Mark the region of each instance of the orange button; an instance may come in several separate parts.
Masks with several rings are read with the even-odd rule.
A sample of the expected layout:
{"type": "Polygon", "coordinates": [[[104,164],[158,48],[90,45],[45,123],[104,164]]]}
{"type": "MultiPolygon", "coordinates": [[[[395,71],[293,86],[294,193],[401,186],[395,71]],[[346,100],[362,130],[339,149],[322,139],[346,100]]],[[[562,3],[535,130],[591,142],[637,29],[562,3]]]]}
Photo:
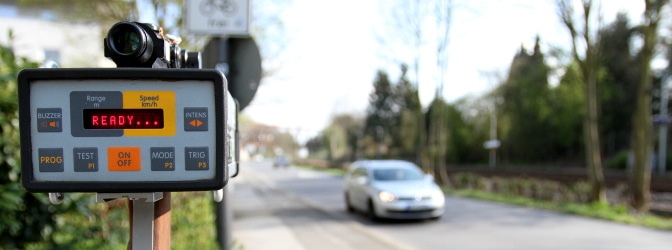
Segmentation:
{"type": "Polygon", "coordinates": [[[141,166],[140,147],[109,147],[108,150],[108,171],[141,171],[141,166]]]}

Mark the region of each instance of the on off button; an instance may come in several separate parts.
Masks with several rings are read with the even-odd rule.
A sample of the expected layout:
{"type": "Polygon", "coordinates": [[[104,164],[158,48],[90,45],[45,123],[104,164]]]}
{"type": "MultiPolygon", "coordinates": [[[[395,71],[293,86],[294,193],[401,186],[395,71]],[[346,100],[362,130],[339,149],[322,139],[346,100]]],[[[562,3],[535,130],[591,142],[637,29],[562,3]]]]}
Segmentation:
{"type": "Polygon", "coordinates": [[[140,147],[109,147],[108,150],[108,170],[117,172],[124,171],[141,171],[141,166],[140,147]]]}

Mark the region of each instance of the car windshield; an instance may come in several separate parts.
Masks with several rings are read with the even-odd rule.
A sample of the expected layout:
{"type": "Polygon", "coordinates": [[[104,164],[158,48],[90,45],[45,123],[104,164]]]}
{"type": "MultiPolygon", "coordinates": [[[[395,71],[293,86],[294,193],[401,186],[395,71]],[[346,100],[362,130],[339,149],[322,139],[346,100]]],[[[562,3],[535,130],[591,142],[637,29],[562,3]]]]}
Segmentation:
{"type": "Polygon", "coordinates": [[[421,171],[413,169],[395,168],[390,168],[388,169],[375,169],[373,172],[373,179],[379,181],[394,181],[415,180],[419,180],[423,178],[423,175],[421,171]]]}

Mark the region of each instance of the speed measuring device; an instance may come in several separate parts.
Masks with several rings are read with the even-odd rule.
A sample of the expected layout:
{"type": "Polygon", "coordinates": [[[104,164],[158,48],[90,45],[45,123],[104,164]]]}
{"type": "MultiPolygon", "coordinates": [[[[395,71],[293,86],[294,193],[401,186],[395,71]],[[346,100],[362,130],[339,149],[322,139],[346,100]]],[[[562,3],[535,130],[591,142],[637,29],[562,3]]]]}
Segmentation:
{"type": "Polygon", "coordinates": [[[229,177],[237,174],[237,109],[235,100],[228,94],[226,79],[219,71],[202,69],[113,68],[107,69],[28,69],[21,71],[18,78],[19,114],[21,145],[22,184],[26,190],[33,192],[153,192],[218,190],[225,186],[229,177]]]}

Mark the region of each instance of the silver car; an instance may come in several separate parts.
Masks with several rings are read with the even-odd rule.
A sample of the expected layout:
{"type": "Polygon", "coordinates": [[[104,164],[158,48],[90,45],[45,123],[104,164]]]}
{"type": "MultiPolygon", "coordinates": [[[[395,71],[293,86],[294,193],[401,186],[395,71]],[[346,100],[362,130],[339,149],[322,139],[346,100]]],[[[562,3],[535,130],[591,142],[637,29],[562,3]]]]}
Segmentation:
{"type": "Polygon", "coordinates": [[[357,210],[365,212],[372,219],[384,218],[405,219],[423,219],[427,218],[436,219],[440,218],[444,212],[445,197],[443,192],[434,182],[432,177],[423,173],[417,165],[406,161],[396,160],[366,160],[352,163],[344,178],[344,185],[345,201],[348,211],[353,211],[357,210]]]}

